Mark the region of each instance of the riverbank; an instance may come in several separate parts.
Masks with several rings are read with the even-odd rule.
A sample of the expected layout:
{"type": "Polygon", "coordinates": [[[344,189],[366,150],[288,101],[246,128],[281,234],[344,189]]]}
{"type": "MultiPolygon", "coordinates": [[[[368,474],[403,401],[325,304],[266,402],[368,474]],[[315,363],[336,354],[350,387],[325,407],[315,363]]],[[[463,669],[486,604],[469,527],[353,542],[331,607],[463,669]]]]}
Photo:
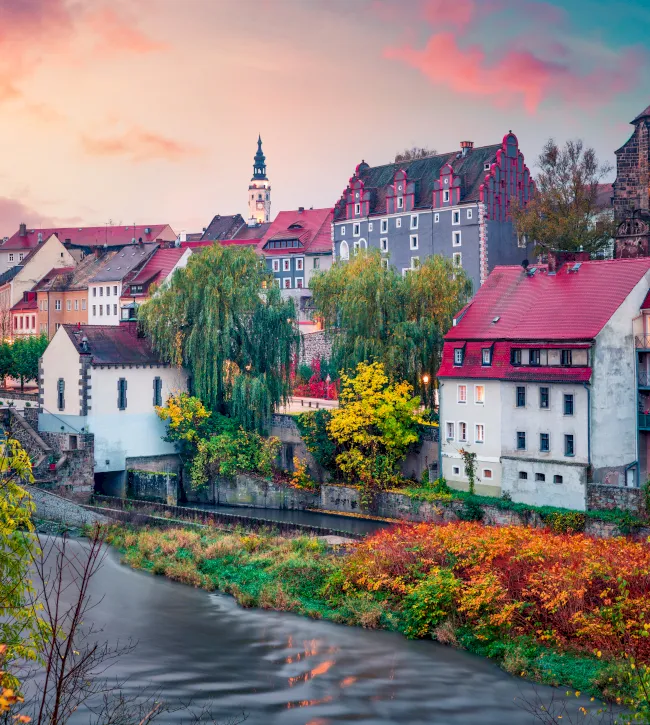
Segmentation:
{"type": "Polygon", "coordinates": [[[579,535],[567,536],[516,527],[488,528],[472,522],[437,526],[426,524],[398,527],[367,538],[364,542],[345,549],[347,556],[329,552],[324,543],[304,537],[286,538],[267,533],[200,531],[185,528],[133,529],[118,524],[109,528],[108,541],[122,552],[124,563],[195,587],[232,594],[241,606],[291,612],[343,624],[396,631],[412,638],[429,638],[491,658],[510,674],[546,684],[560,685],[611,699],[632,695],[624,653],[634,652],[638,662],[647,662],[650,656],[648,632],[650,619],[650,545],[617,539],[603,542],[579,535]]]}

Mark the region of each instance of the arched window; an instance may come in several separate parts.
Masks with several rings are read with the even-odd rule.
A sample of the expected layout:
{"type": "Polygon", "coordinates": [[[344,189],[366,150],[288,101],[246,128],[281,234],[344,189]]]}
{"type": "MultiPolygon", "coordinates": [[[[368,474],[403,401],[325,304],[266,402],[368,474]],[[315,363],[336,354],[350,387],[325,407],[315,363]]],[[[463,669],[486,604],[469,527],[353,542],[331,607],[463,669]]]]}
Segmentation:
{"type": "Polygon", "coordinates": [[[345,240],[340,243],[340,258],[344,260],[349,260],[349,248],[348,244],[345,240]]]}
{"type": "Polygon", "coordinates": [[[359,247],[362,249],[367,249],[367,243],[365,239],[361,238],[359,241],[359,247]]]}

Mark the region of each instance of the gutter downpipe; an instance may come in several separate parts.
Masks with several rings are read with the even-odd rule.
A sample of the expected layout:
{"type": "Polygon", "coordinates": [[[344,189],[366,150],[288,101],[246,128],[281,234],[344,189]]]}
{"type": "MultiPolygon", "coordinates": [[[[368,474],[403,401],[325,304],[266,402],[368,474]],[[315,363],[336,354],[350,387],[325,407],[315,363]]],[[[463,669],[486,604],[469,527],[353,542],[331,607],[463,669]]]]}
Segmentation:
{"type": "Polygon", "coordinates": [[[438,413],[439,421],[438,419],[439,440],[438,463],[439,468],[438,473],[438,478],[443,478],[442,459],[443,431],[442,425],[443,395],[444,382],[439,381],[438,390],[439,401],[438,399],[438,413]]]}
{"type": "MultiPolygon", "coordinates": [[[[588,444],[588,478],[591,477],[593,481],[593,473],[591,457],[591,393],[590,384],[587,382],[583,382],[583,386],[587,393],[588,403],[587,408],[588,422],[587,420],[588,426],[587,432],[588,438],[587,442],[588,444]]],[[[587,479],[585,489],[585,510],[588,510],[588,486],[589,482],[587,479]]]]}

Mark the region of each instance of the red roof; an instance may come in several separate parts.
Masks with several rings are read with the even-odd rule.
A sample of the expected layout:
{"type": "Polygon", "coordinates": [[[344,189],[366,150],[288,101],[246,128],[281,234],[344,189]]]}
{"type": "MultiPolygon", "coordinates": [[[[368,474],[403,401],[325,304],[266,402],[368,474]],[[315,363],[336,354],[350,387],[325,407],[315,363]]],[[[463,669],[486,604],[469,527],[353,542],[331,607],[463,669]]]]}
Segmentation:
{"type": "Polygon", "coordinates": [[[149,340],[137,335],[137,323],[131,322],[112,326],[92,325],[76,325],[64,324],[63,327],[80,354],[90,354],[93,364],[160,364],[164,362],[153,349],[149,340]]]}
{"type": "Polygon", "coordinates": [[[331,225],[333,218],[333,210],[329,208],[323,209],[310,209],[280,212],[270,226],[257,246],[258,252],[265,254],[280,254],[285,255],[295,253],[299,254],[328,252],[332,251],[331,230],[331,225]],[[281,249],[264,249],[264,245],[271,239],[275,240],[290,239],[300,239],[303,246],[299,247],[289,247],[281,249]]]}
{"type": "Polygon", "coordinates": [[[63,228],[28,228],[24,236],[20,236],[20,232],[16,232],[0,248],[1,250],[32,249],[38,245],[39,232],[44,242],[54,233],[63,244],[68,240],[70,244],[80,246],[118,246],[131,244],[134,237],[138,241],[141,237],[143,242],[164,241],[175,241],[176,235],[168,224],[136,225],[63,228]]]}
{"type": "Polygon", "coordinates": [[[38,308],[38,302],[35,297],[27,301],[22,299],[14,305],[11,309],[12,312],[34,310],[38,308]]]}
{"type": "MultiPolygon", "coordinates": [[[[513,347],[520,347],[509,342],[497,342],[493,344],[491,365],[482,365],[482,349],[486,347],[485,342],[457,342],[445,342],[443,350],[443,361],[438,372],[439,377],[484,379],[537,382],[570,382],[581,383],[590,381],[591,367],[529,366],[512,366],[511,361],[511,351],[513,347]],[[454,366],[454,348],[464,347],[463,366],[454,366]]],[[[564,344],[563,349],[584,349],[585,345],[564,344]]],[[[527,345],[526,347],[541,348],[539,347],[556,348],[559,346],[527,345]]]]}
{"type": "Polygon", "coordinates": [[[128,285],[135,284],[143,284],[155,282],[161,282],[167,278],[181,258],[186,253],[186,249],[174,247],[166,249],[157,249],[146,264],[139,270],[133,278],[128,281],[128,285]]]}
{"type": "Polygon", "coordinates": [[[567,263],[554,274],[539,270],[530,276],[517,266],[496,266],[455,325],[445,336],[446,341],[459,340],[593,340],[634,288],[650,270],[650,258],[581,262],[576,272],[573,263],[567,263]]]}

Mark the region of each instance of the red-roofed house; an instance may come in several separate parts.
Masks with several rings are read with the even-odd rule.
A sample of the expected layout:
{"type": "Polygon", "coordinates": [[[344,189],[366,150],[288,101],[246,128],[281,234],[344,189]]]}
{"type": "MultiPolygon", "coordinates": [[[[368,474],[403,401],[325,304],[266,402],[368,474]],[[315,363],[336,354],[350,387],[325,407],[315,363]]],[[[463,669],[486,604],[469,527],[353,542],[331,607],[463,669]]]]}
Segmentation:
{"type": "Polygon", "coordinates": [[[131,244],[135,241],[166,243],[176,242],[177,235],[168,224],[83,227],[71,228],[27,228],[26,224],[21,224],[19,230],[0,246],[0,274],[14,266],[33,249],[54,234],[67,249],[78,250],[76,255],[78,262],[83,252],[87,252],[97,247],[119,247],[131,244]]]}
{"type": "Polygon", "coordinates": [[[650,380],[650,310],[642,310],[650,285],[650,258],[569,263],[552,273],[545,267],[496,267],[445,337],[442,363],[438,372],[440,387],[441,472],[453,488],[467,489],[468,484],[460,452],[462,448],[477,453],[477,491],[495,496],[507,491],[515,501],[585,510],[587,506],[587,483],[637,487],[647,476],[650,415],[644,415],[650,386],[638,387],[650,380]]]}
{"type": "Polygon", "coordinates": [[[170,280],[174,272],[178,269],[186,266],[188,260],[192,253],[190,248],[173,247],[165,249],[157,249],[145,265],[127,277],[123,284],[120,301],[121,309],[121,320],[127,320],[136,319],[138,306],[148,299],[153,285],[158,287],[170,280]]]}

